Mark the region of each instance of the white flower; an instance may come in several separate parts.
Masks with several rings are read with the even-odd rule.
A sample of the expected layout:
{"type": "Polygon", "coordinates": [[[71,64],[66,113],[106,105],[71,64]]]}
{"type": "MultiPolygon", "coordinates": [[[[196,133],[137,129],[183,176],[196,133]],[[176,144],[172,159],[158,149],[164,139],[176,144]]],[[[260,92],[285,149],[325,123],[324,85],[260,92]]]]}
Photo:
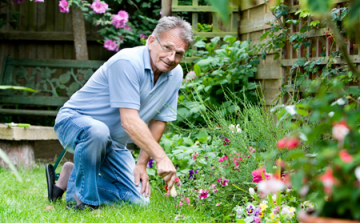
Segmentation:
{"type": "Polygon", "coordinates": [[[334,138],[340,141],[343,141],[345,137],[349,132],[350,131],[348,127],[347,126],[345,121],[340,121],[342,122],[337,123],[333,126],[332,131],[333,138],[334,138]]]}
{"type": "Polygon", "coordinates": [[[299,134],[299,138],[304,141],[307,141],[308,140],[305,134],[301,132],[299,134]]]}
{"type": "Polygon", "coordinates": [[[252,198],[253,196],[254,198],[255,193],[254,188],[249,188],[249,192],[252,198]]]}
{"type": "Polygon", "coordinates": [[[333,117],[334,113],[333,111],[329,112],[328,115],[329,117],[333,117]]]}
{"type": "Polygon", "coordinates": [[[274,194],[281,190],[285,189],[285,184],[280,180],[273,178],[272,178],[269,180],[261,181],[258,185],[258,190],[264,194],[266,195],[270,193],[274,193],[274,194]]]}
{"type": "Polygon", "coordinates": [[[355,175],[358,180],[360,181],[360,166],[359,166],[357,167],[356,167],[355,171],[355,175]]]}
{"type": "Polygon", "coordinates": [[[241,219],[243,216],[245,212],[245,209],[244,208],[240,206],[236,206],[235,209],[236,213],[236,217],[237,219],[241,219]]]}
{"type": "Polygon", "coordinates": [[[295,115],[297,113],[295,109],[295,105],[287,105],[289,106],[285,106],[285,110],[291,115],[295,115]]]}
{"type": "Polygon", "coordinates": [[[229,129],[230,129],[232,133],[234,133],[235,127],[235,125],[231,124],[230,123],[229,129]]]}
{"type": "Polygon", "coordinates": [[[242,131],[239,124],[237,124],[236,127],[237,133],[241,133],[242,131]]]}
{"type": "Polygon", "coordinates": [[[272,197],[273,201],[276,201],[277,196],[275,195],[277,194],[273,194],[272,197]]]}
{"type": "Polygon", "coordinates": [[[339,98],[339,99],[331,104],[331,106],[336,105],[337,104],[341,106],[345,104],[346,102],[343,98],[339,98]]]}

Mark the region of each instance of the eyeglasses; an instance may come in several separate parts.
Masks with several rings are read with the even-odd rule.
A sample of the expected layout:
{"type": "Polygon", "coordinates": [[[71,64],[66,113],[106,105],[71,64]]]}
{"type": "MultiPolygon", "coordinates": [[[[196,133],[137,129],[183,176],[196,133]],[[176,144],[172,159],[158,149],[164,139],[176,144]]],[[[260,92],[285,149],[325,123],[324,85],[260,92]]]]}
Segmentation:
{"type": "Polygon", "coordinates": [[[182,52],[177,52],[170,47],[168,46],[163,47],[158,38],[155,36],[156,39],[163,51],[164,51],[171,56],[175,54],[176,61],[177,60],[181,61],[181,60],[185,59],[185,54],[181,53],[182,52]]]}

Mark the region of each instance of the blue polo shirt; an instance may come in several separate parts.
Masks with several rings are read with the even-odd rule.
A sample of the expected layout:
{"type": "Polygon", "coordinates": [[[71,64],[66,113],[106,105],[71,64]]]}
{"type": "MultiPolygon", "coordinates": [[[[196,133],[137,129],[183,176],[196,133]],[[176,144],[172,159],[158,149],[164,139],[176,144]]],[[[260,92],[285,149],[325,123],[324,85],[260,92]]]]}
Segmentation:
{"type": "Polygon", "coordinates": [[[150,57],[148,46],[142,46],[133,48],[124,49],[120,51],[112,57],[97,70],[83,87],[72,96],[64,105],[62,109],[68,108],[73,109],[81,114],[89,116],[106,124],[109,128],[112,139],[116,141],[121,146],[125,146],[130,138],[121,125],[119,108],[129,108],[138,110],[140,118],[147,123],[151,120],[158,120],[166,122],[176,120],[176,115],[178,94],[183,78],[183,72],[180,65],[169,72],[161,74],[154,86],[154,75],[151,68],[150,57]]]}

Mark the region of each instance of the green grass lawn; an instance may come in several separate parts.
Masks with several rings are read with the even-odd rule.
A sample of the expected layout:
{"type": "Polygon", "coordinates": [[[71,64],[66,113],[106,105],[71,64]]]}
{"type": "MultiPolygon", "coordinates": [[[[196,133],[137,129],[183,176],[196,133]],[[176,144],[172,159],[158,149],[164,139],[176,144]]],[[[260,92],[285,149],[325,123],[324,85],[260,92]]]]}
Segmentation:
{"type": "Polygon", "coordinates": [[[63,195],[63,200],[56,203],[49,203],[47,196],[47,188],[46,183],[45,168],[43,164],[39,164],[37,167],[31,170],[20,170],[20,174],[23,179],[22,183],[17,180],[10,170],[0,168],[0,222],[175,222],[176,215],[180,222],[207,222],[212,221],[203,214],[202,210],[196,210],[192,207],[183,207],[176,209],[173,198],[169,198],[164,195],[164,191],[152,187],[151,203],[147,206],[142,206],[126,204],[115,206],[105,206],[98,210],[92,212],[86,211],[67,210],[65,200],[63,195]]]}

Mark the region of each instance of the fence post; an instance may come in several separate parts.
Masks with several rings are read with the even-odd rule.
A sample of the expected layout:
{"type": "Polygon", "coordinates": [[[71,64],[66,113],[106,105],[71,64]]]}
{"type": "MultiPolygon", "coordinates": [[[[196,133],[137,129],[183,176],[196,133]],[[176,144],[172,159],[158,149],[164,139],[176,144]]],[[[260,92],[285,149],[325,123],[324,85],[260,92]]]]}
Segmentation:
{"type": "Polygon", "coordinates": [[[162,0],[161,3],[161,15],[162,17],[167,16],[171,16],[171,12],[172,14],[171,10],[172,0],[162,0]]]}
{"type": "Polygon", "coordinates": [[[80,8],[72,8],[72,18],[73,30],[74,42],[76,58],[78,60],[88,60],[88,53],[86,35],[83,14],[80,8]]]}

